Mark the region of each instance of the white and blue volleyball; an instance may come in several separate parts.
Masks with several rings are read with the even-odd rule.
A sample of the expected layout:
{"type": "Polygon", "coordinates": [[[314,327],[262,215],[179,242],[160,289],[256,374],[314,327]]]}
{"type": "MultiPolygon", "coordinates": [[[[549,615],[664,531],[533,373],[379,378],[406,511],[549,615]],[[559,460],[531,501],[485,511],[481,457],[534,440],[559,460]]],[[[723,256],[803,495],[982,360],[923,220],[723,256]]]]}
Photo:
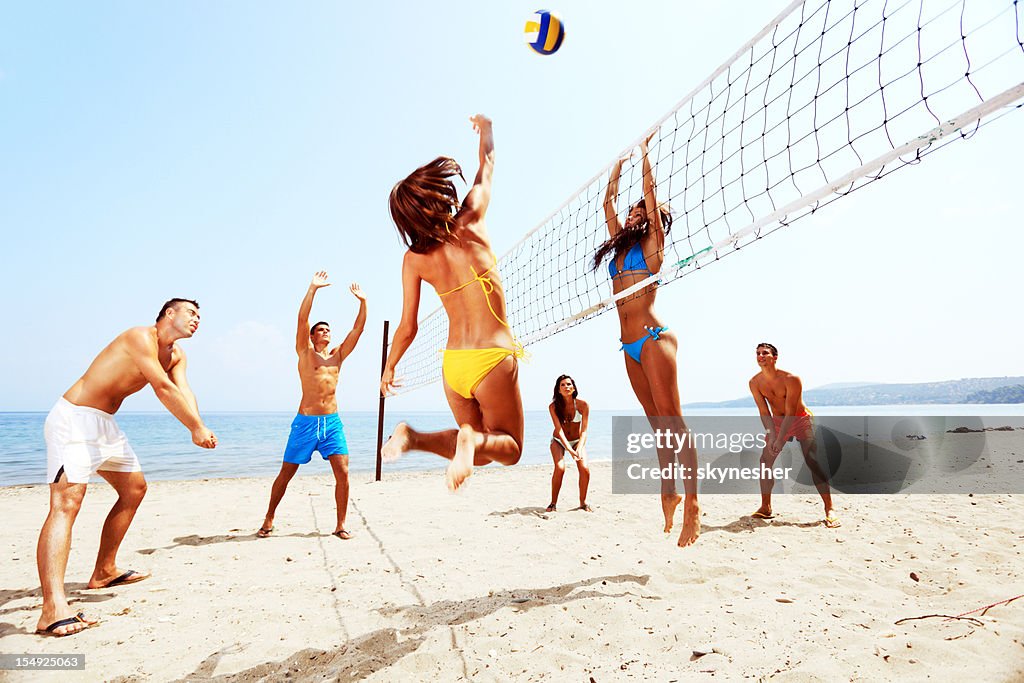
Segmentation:
{"type": "Polygon", "coordinates": [[[549,55],[554,53],[561,47],[565,34],[564,24],[556,14],[548,10],[537,10],[527,21],[525,27],[526,40],[530,48],[541,55],[549,55]]]}

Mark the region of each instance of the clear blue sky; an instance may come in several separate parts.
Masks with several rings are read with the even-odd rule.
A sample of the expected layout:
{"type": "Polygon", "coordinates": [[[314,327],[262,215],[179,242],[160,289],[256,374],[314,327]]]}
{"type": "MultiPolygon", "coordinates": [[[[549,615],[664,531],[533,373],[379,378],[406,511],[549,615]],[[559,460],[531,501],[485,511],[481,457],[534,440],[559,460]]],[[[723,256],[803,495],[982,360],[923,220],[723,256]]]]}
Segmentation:
{"type": "MultiPolygon", "coordinates": [[[[400,243],[386,211],[392,183],[439,153],[453,155],[473,174],[476,140],[466,118],[481,111],[494,119],[498,163],[489,225],[496,252],[502,253],[608,163],[785,6],[784,2],[705,3],[564,1],[558,6],[569,32],[559,54],[540,58],[523,45],[522,25],[536,5],[518,2],[242,3],[7,3],[0,11],[0,219],[5,242],[0,282],[8,298],[0,364],[0,410],[47,410],[109,340],[124,328],[149,322],[168,296],[197,297],[204,323],[195,338],[185,341],[192,384],[204,410],[293,410],[299,402],[293,340],[296,310],[313,271],[326,268],[336,284],[319,294],[312,316],[330,321],[339,340],[357,311],[346,284],[358,280],[371,298],[366,336],[345,367],[339,394],[342,410],[375,408],[382,323],[400,316],[400,243]]],[[[924,160],[660,292],[658,310],[680,337],[680,376],[684,401],[727,399],[745,394],[756,342],[769,339],[781,348],[780,366],[800,373],[808,387],[839,381],[926,381],[960,377],[1024,374],[1019,348],[1024,325],[1018,312],[1021,206],[1019,111],[924,160]]],[[[637,408],[625,376],[614,314],[607,314],[532,347],[533,362],[521,371],[526,408],[544,408],[556,374],[567,370],[599,409],[637,408]]],[[[391,409],[446,409],[437,385],[392,401],[391,409]]],[[[158,410],[153,393],[144,389],[124,409],[158,410]]],[[[435,294],[425,291],[423,313],[437,305],[435,294]]]]}

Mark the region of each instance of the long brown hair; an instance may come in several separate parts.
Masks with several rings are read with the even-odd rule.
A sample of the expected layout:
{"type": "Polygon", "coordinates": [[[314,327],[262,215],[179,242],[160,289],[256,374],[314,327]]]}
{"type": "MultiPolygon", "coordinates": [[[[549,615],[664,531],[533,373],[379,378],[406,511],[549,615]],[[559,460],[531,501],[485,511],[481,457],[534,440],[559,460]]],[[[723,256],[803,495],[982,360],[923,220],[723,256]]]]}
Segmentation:
{"type": "Polygon", "coordinates": [[[561,382],[565,379],[569,379],[573,384],[573,391],[572,398],[575,400],[578,396],[578,388],[574,379],[568,375],[564,374],[559,376],[555,383],[553,393],[553,402],[556,414],[560,422],[566,422],[564,402],[559,391],[561,382]]]}
{"type": "Polygon", "coordinates": [[[460,166],[450,157],[440,156],[415,171],[393,187],[389,200],[390,213],[403,241],[412,252],[420,254],[429,252],[443,243],[453,243],[457,241],[450,228],[461,207],[454,184],[449,178],[457,175],[465,181],[460,166]]]}
{"type": "MultiPolygon", "coordinates": [[[[611,253],[613,260],[639,243],[648,235],[651,223],[646,214],[646,202],[642,199],[632,208],[641,207],[645,208],[645,218],[638,224],[628,229],[624,228],[600,245],[595,255],[592,268],[596,270],[611,253]]],[[[672,216],[666,204],[661,204],[658,208],[660,214],[665,235],[670,233],[672,221],[672,216]]]]}

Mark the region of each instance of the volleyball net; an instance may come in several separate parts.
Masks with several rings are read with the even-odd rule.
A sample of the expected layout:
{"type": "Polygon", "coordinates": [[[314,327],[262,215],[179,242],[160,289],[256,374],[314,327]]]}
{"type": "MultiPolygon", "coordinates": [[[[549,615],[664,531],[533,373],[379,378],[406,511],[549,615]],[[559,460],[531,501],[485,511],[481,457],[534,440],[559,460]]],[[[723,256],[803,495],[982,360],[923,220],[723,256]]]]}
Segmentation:
{"type": "MultiPolygon", "coordinates": [[[[592,269],[595,251],[608,237],[603,208],[610,163],[498,260],[510,326],[527,346],[603,312],[655,282],[665,284],[695,272],[838,199],[922,158],[955,140],[971,137],[980,127],[1021,106],[1024,95],[1024,12],[1017,1],[818,0],[794,2],[620,155],[625,156],[653,131],[649,149],[659,201],[669,203],[674,219],[660,272],[614,295],[606,268],[592,269]]],[[[440,353],[447,340],[447,315],[439,308],[419,322],[419,332],[396,371],[408,391],[441,379],[440,353]]],[[[642,171],[638,154],[623,166],[617,205],[622,213],[642,198],[642,171]]]]}

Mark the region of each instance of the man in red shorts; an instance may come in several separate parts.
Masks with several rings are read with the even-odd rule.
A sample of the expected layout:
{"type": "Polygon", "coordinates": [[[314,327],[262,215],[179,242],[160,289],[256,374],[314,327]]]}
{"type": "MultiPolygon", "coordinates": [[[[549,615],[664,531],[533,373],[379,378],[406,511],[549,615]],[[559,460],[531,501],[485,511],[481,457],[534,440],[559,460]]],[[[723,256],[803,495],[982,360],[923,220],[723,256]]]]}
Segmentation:
{"type": "MultiPolygon", "coordinates": [[[[802,385],[799,377],[776,367],[778,349],[770,343],[761,343],[756,347],[757,361],[762,370],[749,381],[749,387],[759,411],[763,424],[768,431],[767,442],[760,459],[762,472],[770,471],[776,459],[787,441],[796,439],[801,446],[803,457],[825,507],[825,525],[830,528],[839,527],[840,523],[834,512],[827,476],[818,463],[816,457],[817,446],[814,436],[813,416],[802,400],[802,385]]],[[[769,474],[760,479],[762,503],[752,516],[764,519],[772,519],[771,496],[774,480],[769,474]]]]}

